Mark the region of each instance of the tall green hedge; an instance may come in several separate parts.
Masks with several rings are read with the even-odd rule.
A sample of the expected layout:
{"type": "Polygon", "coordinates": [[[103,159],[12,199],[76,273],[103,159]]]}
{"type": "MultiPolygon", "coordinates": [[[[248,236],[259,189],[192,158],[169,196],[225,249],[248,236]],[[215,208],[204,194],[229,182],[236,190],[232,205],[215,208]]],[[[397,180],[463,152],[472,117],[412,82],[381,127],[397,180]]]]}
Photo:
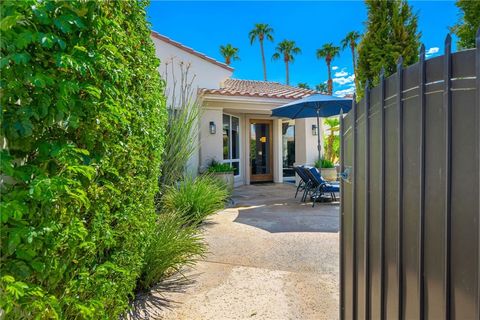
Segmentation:
{"type": "Polygon", "coordinates": [[[155,218],[154,202],[164,137],[165,110],[164,85],[157,72],[158,65],[145,16],[146,0],[98,1],[7,0],[1,2],[0,40],[1,100],[1,168],[2,172],[1,209],[0,308],[7,312],[7,318],[116,318],[125,310],[134,290],[155,218]]]}

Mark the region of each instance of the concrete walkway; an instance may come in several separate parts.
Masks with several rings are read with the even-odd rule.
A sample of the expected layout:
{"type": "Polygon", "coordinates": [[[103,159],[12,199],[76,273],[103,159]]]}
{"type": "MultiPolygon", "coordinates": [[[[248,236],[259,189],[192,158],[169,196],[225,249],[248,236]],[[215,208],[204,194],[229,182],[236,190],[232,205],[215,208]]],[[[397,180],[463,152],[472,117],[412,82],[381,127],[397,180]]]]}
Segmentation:
{"type": "Polygon", "coordinates": [[[209,246],[209,253],[204,261],[198,262],[194,269],[186,271],[187,279],[175,278],[159,286],[154,294],[136,306],[144,309],[141,318],[160,319],[332,319],[338,319],[339,289],[339,205],[329,203],[319,204],[312,208],[310,204],[301,204],[299,200],[293,198],[295,190],[293,185],[281,184],[262,184],[237,188],[234,193],[235,207],[227,209],[213,216],[204,227],[205,238],[209,246]]]}

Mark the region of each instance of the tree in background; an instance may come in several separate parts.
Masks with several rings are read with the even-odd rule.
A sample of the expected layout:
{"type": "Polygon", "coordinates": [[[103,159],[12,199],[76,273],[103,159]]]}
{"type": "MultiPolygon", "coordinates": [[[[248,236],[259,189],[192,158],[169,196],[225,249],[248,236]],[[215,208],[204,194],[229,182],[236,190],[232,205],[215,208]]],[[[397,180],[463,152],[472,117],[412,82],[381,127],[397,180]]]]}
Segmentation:
{"type": "Polygon", "coordinates": [[[265,62],[264,46],[263,45],[265,38],[270,41],[272,42],[274,41],[273,34],[274,30],[267,24],[255,24],[255,25],[254,29],[249,32],[249,36],[250,42],[252,45],[254,43],[255,39],[258,39],[260,44],[262,60],[263,67],[264,81],[267,81],[266,60],[265,62]]]}
{"type": "Polygon", "coordinates": [[[339,131],[339,127],[340,123],[338,117],[332,117],[330,118],[324,118],[324,122],[328,127],[330,133],[325,139],[325,159],[330,160],[328,161],[335,162],[339,157],[338,142],[335,140],[339,140],[339,136],[334,133],[339,131]]]}
{"type": "Polygon", "coordinates": [[[329,95],[331,95],[333,91],[333,83],[331,73],[331,63],[333,59],[339,55],[340,49],[339,47],[333,45],[333,43],[328,43],[323,45],[320,49],[317,49],[316,55],[318,59],[325,59],[327,65],[328,71],[328,81],[327,83],[328,87],[327,91],[329,95]]]}
{"type": "Polygon", "coordinates": [[[317,84],[315,87],[316,90],[322,93],[326,93],[328,90],[328,85],[325,83],[319,83],[321,84],[317,84]]]}
{"type": "MultiPolygon", "coordinates": [[[[372,85],[377,85],[382,67],[385,69],[385,76],[388,76],[396,72],[396,64],[399,57],[403,56],[403,62],[407,65],[414,63],[418,60],[418,56],[420,43],[419,39],[421,34],[417,31],[417,14],[413,13],[411,8],[406,1],[402,0],[383,1],[367,0],[366,4],[368,12],[367,29],[358,47],[357,78],[359,87],[363,87],[368,79],[372,85]]],[[[363,97],[363,90],[357,90],[357,98],[363,97]]]]}
{"type": "Polygon", "coordinates": [[[480,1],[457,0],[456,3],[457,7],[463,12],[463,14],[457,23],[449,29],[459,38],[457,44],[460,49],[475,48],[475,36],[477,31],[480,26],[480,1]]]}
{"type": "Polygon", "coordinates": [[[223,57],[224,57],[226,65],[230,65],[232,60],[238,61],[240,59],[238,55],[239,49],[235,47],[234,47],[230,44],[228,44],[224,46],[220,46],[220,52],[223,57]]]}
{"type": "Polygon", "coordinates": [[[277,51],[277,52],[273,54],[272,58],[273,60],[277,60],[281,58],[282,56],[286,67],[286,84],[289,85],[289,63],[294,61],[295,54],[296,55],[301,53],[301,49],[300,48],[296,46],[295,41],[288,40],[284,40],[278,44],[275,50],[277,51]]]}
{"type": "Polygon", "coordinates": [[[301,82],[300,84],[299,82],[297,86],[300,88],[307,89],[311,89],[309,85],[308,84],[308,83],[301,82]]]}
{"type": "Polygon", "coordinates": [[[356,55],[356,51],[357,43],[361,36],[357,31],[350,31],[341,42],[342,49],[345,50],[347,47],[350,48],[352,56],[352,64],[355,77],[355,85],[357,91],[358,89],[357,83],[356,66],[356,62],[357,58],[356,55]]]}

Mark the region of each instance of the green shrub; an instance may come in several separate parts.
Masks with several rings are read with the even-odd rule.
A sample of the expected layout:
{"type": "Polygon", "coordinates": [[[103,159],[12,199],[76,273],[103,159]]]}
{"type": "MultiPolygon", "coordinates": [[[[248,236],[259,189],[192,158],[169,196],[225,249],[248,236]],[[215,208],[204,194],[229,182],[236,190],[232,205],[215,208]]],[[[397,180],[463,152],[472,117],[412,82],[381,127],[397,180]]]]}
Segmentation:
{"type": "Polygon", "coordinates": [[[139,284],[139,289],[144,290],[148,289],[174,272],[179,271],[181,267],[188,265],[193,265],[197,259],[205,254],[206,250],[205,244],[199,234],[199,230],[194,226],[186,226],[187,223],[184,217],[176,213],[167,213],[161,215],[156,225],[156,229],[147,251],[143,269],[139,284]]]}
{"type": "Polygon", "coordinates": [[[186,219],[189,224],[199,224],[208,216],[223,208],[229,195],[227,187],[218,180],[208,175],[203,175],[196,178],[186,178],[176,186],[167,188],[162,198],[162,208],[167,212],[178,212],[186,219]]]}
{"type": "Polygon", "coordinates": [[[333,162],[327,159],[318,159],[317,161],[316,159],[314,166],[317,168],[334,168],[335,166],[333,162]]]}
{"type": "Polygon", "coordinates": [[[1,155],[1,172],[8,177],[1,190],[1,249],[0,308],[5,310],[9,319],[50,318],[117,318],[127,307],[143,265],[144,254],[155,225],[156,216],[153,198],[158,189],[157,182],[163,145],[166,116],[162,82],[157,71],[158,63],[150,37],[150,30],[145,20],[145,1],[50,1],[1,1],[0,43],[1,95],[2,112],[0,137],[7,144],[1,155]]]}
{"type": "Polygon", "coordinates": [[[214,160],[213,159],[208,167],[207,171],[211,173],[215,173],[215,172],[219,173],[223,173],[234,172],[234,168],[228,163],[221,163],[214,160]]]}

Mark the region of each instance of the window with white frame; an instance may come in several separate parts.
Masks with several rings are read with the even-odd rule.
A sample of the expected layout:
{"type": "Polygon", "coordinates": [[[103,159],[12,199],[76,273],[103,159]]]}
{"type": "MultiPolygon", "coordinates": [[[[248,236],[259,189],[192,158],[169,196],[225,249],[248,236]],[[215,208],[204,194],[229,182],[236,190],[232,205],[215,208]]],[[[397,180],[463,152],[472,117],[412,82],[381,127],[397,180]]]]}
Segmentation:
{"type": "Polygon", "coordinates": [[[231,164],[234,169],[234,175],[239,177],[240,173],[240,135],[239,128],[240,130],[239,118],[237,117],[226,114],[223,114],[223,162],[231,164]]]}

